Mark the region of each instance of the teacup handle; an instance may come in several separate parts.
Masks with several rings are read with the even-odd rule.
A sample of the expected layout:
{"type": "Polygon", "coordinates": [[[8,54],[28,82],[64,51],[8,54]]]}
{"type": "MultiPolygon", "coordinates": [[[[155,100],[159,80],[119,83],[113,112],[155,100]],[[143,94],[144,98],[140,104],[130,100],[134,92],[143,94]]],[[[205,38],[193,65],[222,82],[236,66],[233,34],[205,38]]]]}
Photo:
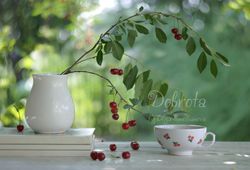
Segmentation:
{"type": "Polygon", "coordinates": [[[211,135],[213,139],[212,138],[212,142],[208,145],[203,145],[201,146],[209,147],[213,145],[214,145],[216,137],[216,135],[215,134],[211,132],[207,132],[205,135],[204,140],[205,142],[206,137],[209,135],[211,135]]]}

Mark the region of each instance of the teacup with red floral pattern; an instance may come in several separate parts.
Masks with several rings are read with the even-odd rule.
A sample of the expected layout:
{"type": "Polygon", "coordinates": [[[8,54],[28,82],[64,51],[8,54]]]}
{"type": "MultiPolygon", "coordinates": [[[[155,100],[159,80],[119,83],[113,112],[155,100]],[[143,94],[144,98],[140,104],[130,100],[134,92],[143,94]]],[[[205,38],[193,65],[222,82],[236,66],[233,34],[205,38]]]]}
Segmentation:
{"type": "Polygon", "coordinates": [[[192,155],[192,152],[195,148],[203,146],[202,144],[207,136],[207,135],[211,135],[213,138],[211,144],[207,146],[212,146],[215,142],[215,134],[211,132],[207,132],[207,128],[203,126],[197,125],[183,125],[169,124],[167,125],[158,125],[154,126],[155,136],[158,142],[162,147],[167,149],[169,154],[174,155],[192,155]]]}

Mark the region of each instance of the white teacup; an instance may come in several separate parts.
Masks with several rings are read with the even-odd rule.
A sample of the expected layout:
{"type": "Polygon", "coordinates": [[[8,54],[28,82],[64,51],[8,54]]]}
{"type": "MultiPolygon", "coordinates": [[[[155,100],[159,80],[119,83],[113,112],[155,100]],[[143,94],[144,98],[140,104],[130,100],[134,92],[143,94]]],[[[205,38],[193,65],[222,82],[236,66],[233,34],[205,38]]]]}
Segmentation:
{"type": "Polygon", "coordinates": [[[156,125],[154,128],[156,138],[158,142],[162,147],[167,149],[169,154],[176,155],[192,155],[193,148],[194,149],[202,146],[202,144],[207,136],[208,135],[212,135],[213,138],[211,144],[207,146],[212,146],[215,142],[215,134],[211,132],[206,132],[207,128],[203,126],[197,125],[176,125],[172,124],[174,125],[156,125]]]}

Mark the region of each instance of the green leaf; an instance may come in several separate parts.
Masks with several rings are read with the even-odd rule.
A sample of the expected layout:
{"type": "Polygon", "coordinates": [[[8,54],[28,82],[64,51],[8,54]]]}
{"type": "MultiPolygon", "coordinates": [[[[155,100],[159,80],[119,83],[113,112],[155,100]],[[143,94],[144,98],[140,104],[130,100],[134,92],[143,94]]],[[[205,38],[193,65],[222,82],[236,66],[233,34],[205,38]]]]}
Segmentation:
{"type": "Polygon", "coordinates": [[[188,30],[187,27],[183,27],[182,30],[182,37],[185,41],[188,37],[187,30],[188,30]]]}
{"type": "Polygon", "coordinates": [[[140,98],[142,101],[142,105],[145,106],[145,105],[149,104],[149,100],[148,95],[152,88],[153,82],[153,80],[151,79],[149,80],[148,80],[144,83],[141,93],[140,98]]]}
{"type": "Polygon", "coordinates": [[[126,24],[128,28],[133,29],[134,29],[134,23],[132,23],[132,22],[128,20],[128,22],[126,24]]]}
{"type": "Polygon", "coordinates": [[[166,43],[167,39],[167,37],[165,33],[161,28],[157,27],[155,29],[155,33],[158,40],[158,41],[162,43],[166,43]]]}
{"type": "Polygon", "coordinates": [[[115,39],[118,41],[121,41],[122,40],[122,36],[121,35],[117,35],[116,37],[115,35],[115,39]]]}
{"type": "Polygon", "coordinates": [[[207,64],[207,58],[205,52],[201,52],[201,53],[197,61],[197,66],[200,73],[202,73],[205,68],[207,64]]]}
{"type": "Polygon", "coordinates": [[[144,34],[148,34],[149,32],[147,28],[142,25],[136,24],[135,26],[138,32],[144,34]]]}
{"type": "Polygon", "coordinates": [[[96,58],[97,63],[101,66],[103,59],[103,54],[101,50],[99,51],[98,52],[96,58]]]}
{"type": "Polygon", "coordinates": [[[135,95],[134,96],[138,98],[139,98],[143,87],[143,74],[142,74],[138,75],[138,76],[136,80],[135,87],[134,91],[135,89],[135,95]]]}
{"type": "Polygon", "coordinates": [[[126,65],[124,69],[124,77],[127,75],[132,67],[132,64],[130,63],[126,65]]]}
{"type": "Polygon", "coordinates": [[[139,12],[144,11],[142,10],[144,9],[142,5],[139,9],[139,12]]]}
{"type": "Polygon", "coordinates": [[[200,39],[200,44],[203,49],[208,55],[212,55],[212,54],[211,50],[210,50],[205,42],[201,37],[200,39]]]}
{"type": "Polygon", "coordinates": [[[135,97],[140,97],[141,93],[144,83],[145,82],[147,81],[150,73],[150,70],[146,70],[148,71],[145,71],[139,74],[137,77],[135,85],[135,97]]]}
{"type": "Polygon", "coordinates": [[[124,32],[122,33],[126,34],[126,30],[123,25],[120,25],[119,28],[124,32]]]}
{"type": "Polygon", "coordinates": [[[167,94],[168,88],[168,84],[167,83],[163,83],[160,87],[159,91],[161,94],[161,95],[165,96],[167,94]]]}
{"type": "Polygon", "coordinates": [[[104,52],[106,53],[110,53],[111,51],[112,46],[112,42],[107,42],[104,46],[104,52]]]}
{"type": "Polygon", "coordinates": [[[218,59],[222,64],[226,66],[230,66],[229,63],[228,59],[224,56],[218,52],[215,53],[215,54],[218,59]]]}
{"type": "Polygon", "coordinates": [[[96,51],[96,52],[102,50],[102,43],[101,43],[97,46],[96,51]]]}
{"type": "Polygon", "coordinates": [[[144,23],[146,21],[144,20],[134,20],[135,23],[144,23]]]}
{"type": "Polygon", "coordinates": [[[123,84],[126,86],[127,90],[131,89],[134,85],[136,81],[136,77],[138,72],[138,68],[136,65],[131,69],[130,70],[127,75],[125,75],[123,80],[123,84]]]}
{"type": "Polygon", "coordinates": [[[143,77],[143,82],[147,81],[150,74],[150,70],[146,70],[148,71],[145,71],[142,73],[143,77]]]}
{"type": "Polygon", "coordinates": [[[163,96],[159,93],[161,84],[162,84],[162,81],[158,81],[154,83],[152,89],[157,92],[156,95],[157,93],[157,97],[161,97],[163,96]]]}
{"type": "Polygon", "coordinates": [[[134,106],[127,104],[125,104],[123,107],[123,109],[130,109],[134,106]]]}
{"type": "Polygon", "coordinates": [[[194,39],[191,37],[189,37],[189,38],[186,45],[186,50],[190,57],[195,51],[196,47],[194,39]]]}
{"type": "Polygon", "coordinates": [[[218,71],[217,66],[214,60],[212,60],[210,64],[210,71],[212,75],[216,78],[218,71]]]}
{"type": "Polygon", "coordinates": [[[143,15],[146,20],[151,20],[152,18],[152,16],[151,15],[146,13],[146,14],[143,15]]]}
{"type": "Polygon", "coordinates": [[[117,41],[112,41],[112,53],[113,57],[119,60],[121,60],[124,53],[124,49],[122,45],[117,41]]]}
{"type": "Polygon", "coordinates": [[[132,98],[129,99],[130,101],[133,105],[134,106],[138,104],[139,103],[139,99],[135,98],[130,99],[132,98]]]}
{"type": "Polygon", "coordinates": [[[129,47],[133,47],[135,40],[137,36],[137,32],[134,30],[128,30],[128,34],[127,38],[128,44],[131,46],[129,47]]]}

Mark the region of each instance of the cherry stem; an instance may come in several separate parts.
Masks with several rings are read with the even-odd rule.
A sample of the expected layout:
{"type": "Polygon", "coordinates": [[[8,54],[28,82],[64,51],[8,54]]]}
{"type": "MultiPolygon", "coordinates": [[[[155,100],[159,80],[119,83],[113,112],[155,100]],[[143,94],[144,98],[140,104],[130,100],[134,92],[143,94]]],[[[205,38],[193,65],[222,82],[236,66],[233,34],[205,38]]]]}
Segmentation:
{"type": "Polygon", "coordinates": [[[128,123],[128,120],[130,109],[128,109],[126,115],[126,123],[128,123]]]}
{"type": "MultiPolygon", "coordinates": [[[[73,73],[85,73],[95,75],[103,79],[108,82],[110,86],[114,89],[116,93],[119,97],[121,101],[125,102],[126,104],[130,104],[121,94],[114,85],[109,79],[97,73],[89,71],[81,70],[70,70],[68,73],[68,74],[73,73]]],[[[142,114],[144,114],[143,112],[133,107],[129,108],[131,109],[142,114]]]]}

